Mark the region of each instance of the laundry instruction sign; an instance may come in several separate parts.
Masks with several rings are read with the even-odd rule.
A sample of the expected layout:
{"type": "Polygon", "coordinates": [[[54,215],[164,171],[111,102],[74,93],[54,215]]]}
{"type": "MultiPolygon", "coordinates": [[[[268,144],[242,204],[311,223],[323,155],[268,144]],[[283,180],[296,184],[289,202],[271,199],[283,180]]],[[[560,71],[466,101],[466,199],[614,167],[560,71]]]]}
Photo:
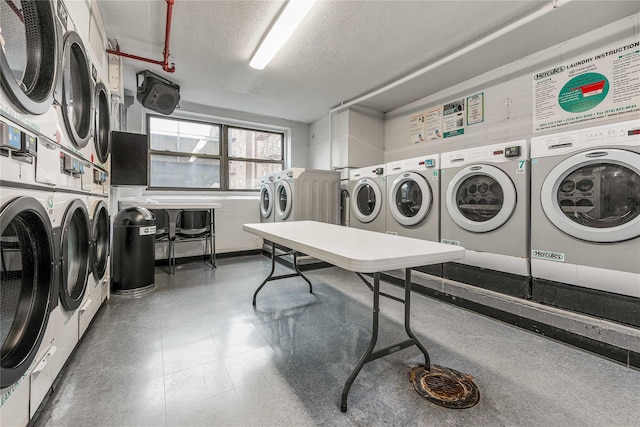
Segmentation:
{"type": "Polygon", "coordinates": [[[559,128],[573,124],[629,115],[640,111],[640,38],[633,38],[588,54],[539,71],[532,76],[533,92],[533,130],[536,132],[559,128]]]}

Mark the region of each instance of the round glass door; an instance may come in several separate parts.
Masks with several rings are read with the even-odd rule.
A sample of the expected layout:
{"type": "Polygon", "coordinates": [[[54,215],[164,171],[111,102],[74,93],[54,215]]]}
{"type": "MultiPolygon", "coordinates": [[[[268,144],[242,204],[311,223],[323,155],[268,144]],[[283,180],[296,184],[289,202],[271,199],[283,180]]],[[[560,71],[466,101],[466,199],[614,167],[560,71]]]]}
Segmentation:
{"type": "Polygon", "coordinates": [[[514,184],[505,172],[498,168],[490,165],[475,165],[464,168],[453,177],[447,188],[446,203],[448,212],[453,221],[466,230],[474,232],[487,232],[497,229],[506,223],[515,209],[517,196],[514,184]]]}
{"type": "Polygon", "coordinates": [[[264,184],[261,188],[260,195],[260,210],[262,218],[269,218],[273,210],[273,202],[272,189],[269,184],[264,184]]]}
{"type": "Polygon", "coordinates": [[[396,178],[392,184],[389,193],[389,209],[391,214],[396,221],[403,225],[410,226],[418,224],[426,217],[432,205],[432,192],[426,179],[421,175],[414,172],[409,172],[401,175],[396,178]]]}
{"type": "Polygon", "coordinates": [[[110,106],[106,87],[103,83],[99,83],[96,87],[95,92],[95,117],[94,130],[95,134],[94,139],[94,147],[99,163],[106,163],[110,152],[110,114],[109,110],[110,106]]]}
{"type": "Polygon", "coordinates": [[[106,271],[108,255],[109,255],[110,228],[109,219],[107,208],[105,202],[100,202],[94,210],[92,232],[92,237],[91,241],[92,245],[91,250],[92,270],[95,280],[101,280],[104,276],[106,271]]]}
{"type": "Polygon", "coordinates": [[[52,1],[29,1],[13,0],[0,2],[0,48],[0,69],[2,87],[18,109],[25,113],[40,115],[46,112],[52,106],[58,59],[58,39],[52,1]]]}
{"type": "Polygon", "coordinates": [[[63,117],[71,142],[78,148],[84,148],[88,143],[91,131],[91,123],[93,92],[92,92],[90,72],[84,46],[78,34],[73,31],[66,35],[63,52],[62,100],[63,117]]]}
{"type": "Polygon", "coordinates": [[[61,302],[65,309],[69,311],[76,310],[80,305],[86,290],[89,261],[89,244],[90,240],[88,215],[84,203],[77,199],[70,204],[65,213],[61,229],[62,233],[61,238],[62,262],[60,278],[61,282],[60,291],[61,302]]]}
{"type": "Polygon", "coordinates": [[[541,192],[541,200],[544,211],[551,222],[562,231],[574,237],[593,242],[619,242],[640,236],[640,154],[618,149],[609,149],[586,152],[571,157],[558,164],[545,179],[541,192]]]}
{"type": "Polygon", "coordinates": [[[277,212],[279,219],[284,220],[288,218],[291,212],[292,208],[292,193],[290,184],[286,181],[279,181],[276,191],[276,195],[277,199],[276,202],[277,212]]]}
{"type": "Polygon", "coordinates": [[[44,335],[50,311],[56,297],[54,275],[54,246],[51,225],[47,214],[40,202],[30,197],[21,197],[8,203],[0,212],[0,331],[1,355],[0,388],[9,387],[20,379],[29,368],[37,352],[44,335]]]}
{"type": "Polygon", "coordinates": [[[352,201],[352,210],[357,219],[363,223],[368,223],[373,221],[380,212],[382,203],[382,194],[379,186],[373,179],[365,178],[358,181],[353,190],[352,201]]]}

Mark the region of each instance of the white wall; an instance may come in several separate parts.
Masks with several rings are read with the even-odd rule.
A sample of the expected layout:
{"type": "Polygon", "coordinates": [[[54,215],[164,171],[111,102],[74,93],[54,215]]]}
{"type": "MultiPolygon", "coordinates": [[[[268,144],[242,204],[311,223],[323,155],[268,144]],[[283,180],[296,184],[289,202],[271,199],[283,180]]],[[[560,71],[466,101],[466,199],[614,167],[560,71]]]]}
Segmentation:
{"type": "MultiPolygon", "coordinates": [[[[640,13],[632,16],[512,63],[494,70],[430,96],[421,99],[387,113],[385,122],[384,161],[387,162],[429,154],[438,153],[494,142],[506,141],[532,137],[533,131],[533,90],[531,82],[531,74],[535,71],[589,51],[632,37],[640,31],[640,13]],[[409,144],[410,117],[415,114],[460,98],[472,95],[484,91],[485,101],[485,119],[483,123],[467,126],[463,135],[432,142],[417,144],[409,144]]],[[[585,126],[594,126],[593,122],[585,126]]]]}

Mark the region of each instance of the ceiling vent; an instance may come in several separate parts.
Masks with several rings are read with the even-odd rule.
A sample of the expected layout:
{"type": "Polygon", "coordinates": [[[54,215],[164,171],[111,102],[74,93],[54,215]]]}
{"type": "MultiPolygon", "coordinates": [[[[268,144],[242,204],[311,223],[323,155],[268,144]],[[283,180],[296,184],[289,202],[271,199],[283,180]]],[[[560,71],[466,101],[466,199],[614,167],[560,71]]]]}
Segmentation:
{"type": "Polygon", "coordinates": [[[144,107],[159,113],[167,115],[172,113],[180,101],[180,93],[179,95],[180,86],[149,71],[143,71],[137,74],[138,82],[139,86],[137,92],[137,99],[144,107]],[[143,78],[141,85],[140,83],[141,77],[143,78]]]}

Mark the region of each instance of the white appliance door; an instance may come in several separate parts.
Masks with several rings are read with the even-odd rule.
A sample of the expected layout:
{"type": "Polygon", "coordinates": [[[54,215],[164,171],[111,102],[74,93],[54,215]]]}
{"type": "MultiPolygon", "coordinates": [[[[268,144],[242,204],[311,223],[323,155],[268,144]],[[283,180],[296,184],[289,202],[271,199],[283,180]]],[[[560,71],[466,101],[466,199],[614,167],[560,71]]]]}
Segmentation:
{"type": "Polygon", "coordinates": [[[276,208],[277,214],[279,219],[284,220],[288,218],[291,212],[292,208],[292,190],[289,182],[285,181],[279,181],[276,190],[276,208]]]}
{"type": "Polygon", "coordinates": [[[382,206],[382,193],[378,184],[373,179],[365,178],[359,181],[354,187],[352,197],[352,210],[356,218],[363,223],[371,223],[378,215],[382,206]]]}
{"type": "Polygon", "coordinates": [[[465,230],[478,233],[488,232],[499,228],[509,220],[516,206],[516,190],[512,181],[504,171],[492,165],[471,165],[459,171],[452,179],[448,186],[445,199],[448,212],[453,221],[465,230]]]}
{"type": "Polygon", "coordinates": [[[407,226],[412,226],[418,224],[424,220],[431,209],[433,198],[431,189],[425,178],[420,174],[413,172],[408,172],[400,175],[393,181],[389,194],[388,204],[390,213],[399,224],[407,226]]]}
{"type": "Polygon", "coordinates": [[[263,184],[260,191],[260,211],[262,218],[269,218],[273,211],[273,204],[274,204],[272,187],[268,184],[263,184]]]}
{"type": "Polygon", "coordinates": [[[617,242],[640,237],[640,154],[622,149],[598,149],[577,154],[562,161],[550,172],[543,184],[541,191],[541,203],[547,218],[560,230],[573,237],[592,242],[617,242]]]}

